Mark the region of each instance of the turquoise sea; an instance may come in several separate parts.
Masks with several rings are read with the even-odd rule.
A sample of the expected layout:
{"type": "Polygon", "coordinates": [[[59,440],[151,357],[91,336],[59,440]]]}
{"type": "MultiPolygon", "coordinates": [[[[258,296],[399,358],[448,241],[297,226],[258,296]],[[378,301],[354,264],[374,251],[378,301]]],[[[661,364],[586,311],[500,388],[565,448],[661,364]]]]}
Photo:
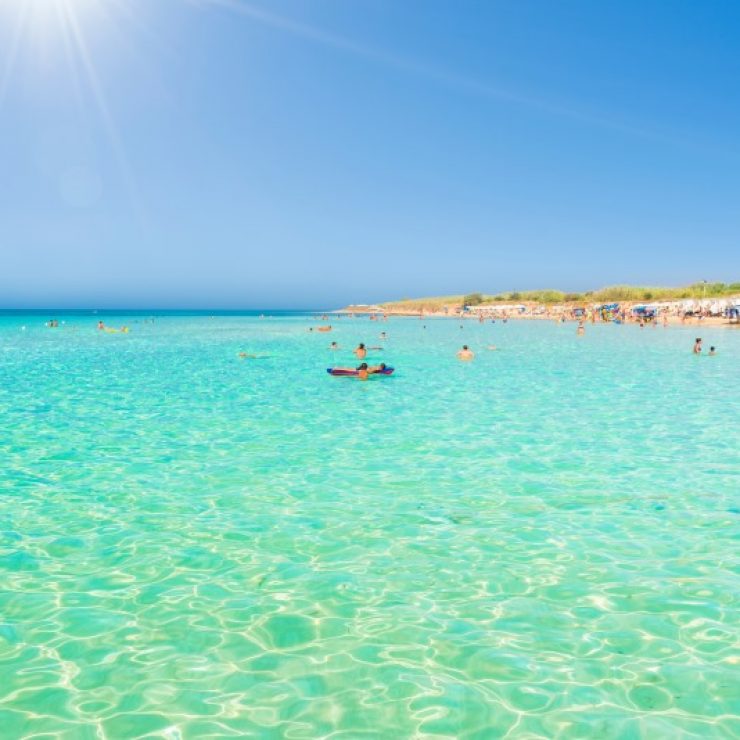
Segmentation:
{"type": "Polygon", "coordinates": [[[580,339],[573,324],[538,322],[479,323],[428,319],[334,319],[331,335],[306,331],[322,322],[308,315],[230,315],[102,316],[108,325],[129,325],[129,335],[97,332],[97,315],[57,314],[59,329],[44,327],[50,315],[0,315],[0,738],[75,738],[658,738],[740,737],[740,393],[740,329],[590,325],[580,339]],[[385,347],[370,357],[397,367],[395,375],[366,382],[326,375],[328,365],[356,363],[350,351],[360,341],[385,347]],[[718,347],[716,358],[690,354],[695,335],[718,347]],[[464,341],[478,354],[472,363],[456,362],[455,353],[464,341]],[[267,358],[241,361],[239,350],[267,358]]]}

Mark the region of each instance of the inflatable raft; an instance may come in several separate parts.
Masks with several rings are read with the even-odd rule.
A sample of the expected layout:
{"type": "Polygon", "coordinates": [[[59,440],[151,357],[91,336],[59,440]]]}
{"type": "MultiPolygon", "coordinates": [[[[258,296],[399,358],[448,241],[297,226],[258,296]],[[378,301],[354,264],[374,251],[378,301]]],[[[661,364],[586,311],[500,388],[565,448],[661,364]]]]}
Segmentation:
{"type": "MultiPolygon", "coordinates": [[[[359,371],[355,369],[355,370],[343,368],[327,368],[327,373],[334,376],[359,376],[359,371]]],[[[386,367],[385,369],[375,372],[370,372],[369,375],[390,375],[394,372],[394,368],[390,367],[386,367]]]]}

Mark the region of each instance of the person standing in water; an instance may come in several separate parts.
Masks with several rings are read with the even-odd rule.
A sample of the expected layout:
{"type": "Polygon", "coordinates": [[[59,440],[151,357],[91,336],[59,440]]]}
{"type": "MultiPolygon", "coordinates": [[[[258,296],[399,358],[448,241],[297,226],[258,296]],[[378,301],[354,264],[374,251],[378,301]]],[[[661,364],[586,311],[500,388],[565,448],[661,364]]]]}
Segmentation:
{"type": "Polygon", "coordinates": [[[354,352],[358,359],[365,359],[367,355],[367,351],[364,343],[360,343],[354,352]]]}
{"type": "Polygon", "coordinates": [[[464,361],[469,361],[474,359],[474,354],[468,347],[468,345],[463,345],[462,349],[457,353],[457,359],[464,361]]]}
{"type": "Polygon", "coordinates": [[[700,338],[696,338],[695,343],[693,349],[693,353],[696,354],[701,354],[702,350],[702,339],[700,338]]]}

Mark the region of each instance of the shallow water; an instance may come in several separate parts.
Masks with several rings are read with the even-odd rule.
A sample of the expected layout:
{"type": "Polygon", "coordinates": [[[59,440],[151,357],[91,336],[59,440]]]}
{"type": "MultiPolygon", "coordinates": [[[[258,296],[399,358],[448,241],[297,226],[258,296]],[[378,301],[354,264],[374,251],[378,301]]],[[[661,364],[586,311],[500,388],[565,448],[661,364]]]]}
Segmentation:
{"type": "Polygon", "coordinates": [[[472,323],[447,320],[336,320],[333,334],[308,333],[311,317],[191,316],[105,318],[111,324],[129,323],[130,335],[97,333],[92,316],[60,316],[65,325],[47,330],[41,316],[0,316],[0,736],[7,737],[315,737],[740,737],[738,584],[740,515],[740,330],[589,325],[582,339],[573,326],[546,322],[472,323]],[[354,364],[349,349],[362,340],[374,345],[382,329],[390,335],[375,358],[397,367],[395,376],[363,382],[326,375],[329,364],[354,364]],[[690,349],[696,334],[720,350],[716,357],[693,357],[690,349]],[[453,354],[464,341],[479,353],[474,363],[458,363],[453,354]],[[239,360],[240,349],[269,356],[261,360],[239,360]],[[335,339],[343,351],[326,350],[335,339]]]}

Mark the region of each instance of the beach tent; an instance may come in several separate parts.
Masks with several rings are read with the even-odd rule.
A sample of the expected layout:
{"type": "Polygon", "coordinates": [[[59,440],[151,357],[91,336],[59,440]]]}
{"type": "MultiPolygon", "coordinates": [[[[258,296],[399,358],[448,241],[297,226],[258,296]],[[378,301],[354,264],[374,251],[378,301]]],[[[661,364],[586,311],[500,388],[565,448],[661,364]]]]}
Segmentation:
{"type": "Polygon", "coordinates": [[[649,304],[640,304],[632,307],[631,312],[635,315],[645,318],[652,318],[656,316],[657,312],[657,307],[653,305],[649,304]]]}
{"type": "Polygon", "coordinates": [[[620,304],[615,302],[611,303],[605,304],[595,304],[594,306],[602,321],[615,321],[618,316],[620,308],[620,304]]]}

